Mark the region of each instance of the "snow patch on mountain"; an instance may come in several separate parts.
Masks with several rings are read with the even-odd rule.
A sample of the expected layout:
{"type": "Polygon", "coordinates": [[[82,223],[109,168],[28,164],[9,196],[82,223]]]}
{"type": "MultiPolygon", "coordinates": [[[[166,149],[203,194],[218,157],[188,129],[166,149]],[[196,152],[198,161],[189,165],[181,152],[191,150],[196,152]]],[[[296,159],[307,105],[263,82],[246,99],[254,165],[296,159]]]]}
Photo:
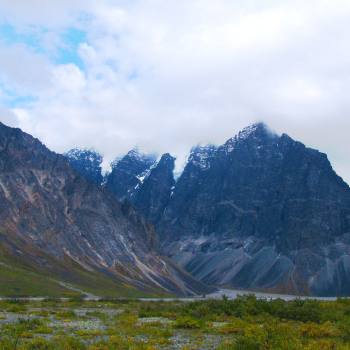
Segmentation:
{"type": "Polygon", "coordinates": [[[97,152],[93,149],[81,149],[75,148],[64,154],[64,155],[74,170],[75,170],[89,180],[97,184],[101,184],[103,180],[101,163],[102,164],[103,160],[102,155],[97,152]]]}
{"type": "Polygon", "coordinates": [[[222,150],[227,154],[232,152],[237,146],[237,145],[243,141],[243,142],[251,138],[255,138],[259,137],[263,134],[269,137],[274,137],[278,136],[278,135],[271,131],[266,124],[265,124],[261,122],[260,123],[256,123],[249,126],[248,126],[240,131],[237,135],[231,138],[222,146],[219,148],[222,150]]]}
{"type": "Polygon", "coordinates": [[[203,146],[197,146],[193,148],[192,149],[190,155],[188,159],[188,163],[190,163],[198,167],[203,170],[209,169],[210,167],[210,161],[213,156],[216,152],[218,148],[214,145],[205,145],[203,146]]]}

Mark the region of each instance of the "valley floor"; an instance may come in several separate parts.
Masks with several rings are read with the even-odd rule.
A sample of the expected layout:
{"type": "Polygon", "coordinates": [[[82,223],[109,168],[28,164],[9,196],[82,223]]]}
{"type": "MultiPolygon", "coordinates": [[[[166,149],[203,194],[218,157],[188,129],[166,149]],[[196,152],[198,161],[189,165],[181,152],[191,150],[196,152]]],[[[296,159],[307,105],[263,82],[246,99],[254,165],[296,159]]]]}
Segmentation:
{"type": "MultiPolygon", "coordinates": [[[[204,301],[206,300],[227,298],[233,300],[242,296],[249,296],[253,295],[258,299],[273,300],[280,299],[284,301],[303,300],[332,301],[336,301],[338,297],[326,297],[306,296],[282,294],[265,293],[261,292],[255,292],[247,290],[219,289],[216,292],[190,297],[135,297],[137,298],[129,297],[135,300],[142,302],[183,302],[204,301]]],[[[83,298],[84,301],[99,301],[105,298],[97,296],[73,286],[66,283],[59,283],[64,287],[78,293],[72,297],[75,298],[83,298]]],[[[0,295],[0,301],[21,301],[25,302],[38,301],[36,302],[45,301],[48,297],[10,297],[6,296],[2,297],[0,295]]],[[[121,297],[111,297],[111,299],[120,300],[130,299],[127,297],[119,296],[121,297]]],[[[64,301],[71,299],[66,296],[59,298],[55,298],[53,299],[64,301]]]]}
{"type": "Polygon", "coordinates": [[[226,350],[235,349],[248,350],[263,349],[292,350],[296,349],[319,350],[350,349],[350,301],[346,299],[330,301],[296,299],[288,301],[277,299],[270,300],[257,298],[251,295],[246,295],[230,300],[225,297],[214,299],[188,302],[180,301],[144,301],[128,299],[122,300],[113,300],[84,301],[77,299],[62,301],[51,299],[25,301],[13,300],[0,300],[0,350],[69,350],[123,350],[132,349],[136,350],[175,349],[189,350],[210,349],[226,350]]]}

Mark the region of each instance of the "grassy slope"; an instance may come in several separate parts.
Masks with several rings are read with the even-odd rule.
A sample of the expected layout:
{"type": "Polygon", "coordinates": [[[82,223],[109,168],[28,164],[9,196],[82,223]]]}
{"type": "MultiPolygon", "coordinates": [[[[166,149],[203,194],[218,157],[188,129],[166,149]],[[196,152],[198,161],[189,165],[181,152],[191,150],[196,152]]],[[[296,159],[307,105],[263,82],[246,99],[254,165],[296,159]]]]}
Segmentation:
{"type": "Polygon", "coordinates": [[[111,275],[108,275],[103,272],[92,272],[85,270],[79,265],[67,257],[64,262],[53,260],[52,258],[42,255],[38,257],[47,261],[44,267],[36,263],[36,261],[27,256],[25,258],[11,255],[4,247],[0,245],[0,296],[7,296],[18,297],[22,296],[67,297],[79,295],[79,293],[66,288],[59,284],[59,282],[67,283],[85,292],[104,297],[134,297],[163,296],[160,292],[149,293],[137,290],[134,286],[128,285],[124,282],[111,275]]]}
{"type": "Polygon", "coordinates": [[[21,269],[0,264],[0,296],[7,296],[17,297],[24,296],[39,296],[62,297],[70,297],[78,295],[78,293],[69,290],[59,285],[58,283],[36,273],[21,269]]]}

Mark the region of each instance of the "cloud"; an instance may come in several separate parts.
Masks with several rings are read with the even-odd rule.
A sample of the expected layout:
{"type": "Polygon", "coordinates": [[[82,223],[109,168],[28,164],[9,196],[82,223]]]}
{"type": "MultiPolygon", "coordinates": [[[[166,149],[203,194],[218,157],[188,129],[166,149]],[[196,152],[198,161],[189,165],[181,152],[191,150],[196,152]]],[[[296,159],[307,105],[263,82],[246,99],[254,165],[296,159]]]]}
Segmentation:
{"type": "MultiPolygon", "coordinates": [[[[12,112],[7,109],[0,106],[0,108],[1,122],[9,126],[13,127],[17,127],[19,126],[19,122],[18,118],[16,114],[12,112]]],[[[1,94],[0,97],[1,99],[1,94]]]]}
{"type": "Polygon", "coordinates": [[[4,22],[12,23],[21,28],[28,26],[45,26],[53,28],[58,28],[69,25],[73,21],[75,21],[85,13],[84,8],[89,9],[89,4],[93,1],[89,0],[54,0],[50,1],[34,0],[28,0],[24,1],[20,0],[0,0],[0,19],[4,22]]]}
{"type": "Polygon", "coordinates": [[[150,151],[171,152],[183,160],[192,145],[205,142],[222,143],[246,125],[257,120],[263,120],[279,132],[285,132],[311,146],[327,152],[340,175],[350,181],[350,165],[347,159],[350,101],[347,96],[350,82],[348,63],[350,58],[349,25],[350,3],[344,0],[328,1],[277,1],[181,0],[171,3],[158,0],[107,1],[52,1],[47,5],[41,1],[0,1],[0,19],[27,33],[34,27],[40,27],[38,39],[44,48],[43,52],[34,52],[26,43],[11,45],[0,39],[0,78],[4,85],[24,95],[33,95],[36,99],[27,106],[7,107],[17,115],[19,125],[39,138],[56,151],[64,151],[72,147],[95,147],[110,160],[136,145],[150,151]],[[66,45],[70,51],[62,61],[53,60],[48,52],[55,52],[66,45]]]}

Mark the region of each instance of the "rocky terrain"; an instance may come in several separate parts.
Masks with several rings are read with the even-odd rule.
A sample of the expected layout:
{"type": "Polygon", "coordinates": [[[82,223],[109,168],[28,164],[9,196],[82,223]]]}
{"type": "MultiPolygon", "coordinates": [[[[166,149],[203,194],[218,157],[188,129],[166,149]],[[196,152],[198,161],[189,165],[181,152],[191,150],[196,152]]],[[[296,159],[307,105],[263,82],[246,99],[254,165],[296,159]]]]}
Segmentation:
{"type": "Polygon", "coordinates": [[[37,140],[19,130],[0,126],[0,253],[0,274],[11,277],[7,267],[18,268],[18,279],[28,278],[23,269],[28,267],[37,274],[38,285],[45,285],[40,276],[48,274],[60,282],[61,289],[74,282],[81,288],[94,293],[93,285],[108,285],[108,290],[118,289],[127,294],[133,291],[186,294],[209,291],[202,285],[281,293],[327,296],[350,295],[350,188],[334,171],[326,155],[308,147],[284,134],[277,135],[261,122],[246,128],[222,145],[197,146],[192,149],[182,174],[174,179],[175,158],[168,154],[158,157],[145,154],[135,149],[113,163],[111,172],[103,177],[101,169],[102,157],[94,151],[74,149],[63,156],[51,152],[37,140]]]}
{"type": "Polygon", "coordinates": [[[152,155],[146,155],[139,152],[136,148],[120,159],[116,159],[112,164],[112,170],[106,179],[106,188],[120,200],[129,199],[137,188],[139,187],[149,170],[156,162],[156,156],[152,155]]]}
{"type": "Polygon", "coordinates": [[[173,175],[175,164],[175,159],[169,154],[164,154],[156,165],[151,168],[147,173],[142,183],[140,183],[132,194],[129,199],[133,204],[134,206],[149,222],[156,223],[160,220],[165,209],[168,205],[175,185],[174,175],[173,175]]]}
{"type": "Polygon", "coordinates": [[[103,157],[99,153],[93,150],[87,150],[73,149],[64,154],[64,155],[68,160],[69,163],[73,169],[90,181],[96,184],[101,185],[103,181],[102,170],[101,163],[102,165],[103,157]]]}
{"type": "Polygon", "coordinates": [[[175,181],[172,173],[174,160],[167,154],[148,173],[141,183],[136,187],[129,199],[147,220],[155,224],[163,252],[196,277],[207,284],[255,290],[321,295],[350,295],[350,188],[334,171],[325,154],[309,148],[285,134],[278,135],[269,130],[264,124],[258,123],[247,128],[221,146],[205,146],[193,148],[182,175],[175,181]]]}
{"type": "MultiPolygon", "coordinates": [[[[0,123],[0,270],[3,282],[14,280],[11,273],[36,273],[49,275],[48,281],[54,279],[61,285],[67,282],[92,290],[100,287],[102,296],[104,283],[109,289],[126,294],[137,290],[146,293],[168,294],[166,293],[189,294],[204,290],[202,286],[171,262],[159,256],[154,245],[156,238],[154,228],[141,217],[127,203],[121,204],[108,192],[89,178],[81,175],[81,169],[71,166],[65,157],[52,152],[36,139],[18,129],[12,129],[0,123]]],[[[99,165],[99,160],[90,158],[99,165]]]]}

